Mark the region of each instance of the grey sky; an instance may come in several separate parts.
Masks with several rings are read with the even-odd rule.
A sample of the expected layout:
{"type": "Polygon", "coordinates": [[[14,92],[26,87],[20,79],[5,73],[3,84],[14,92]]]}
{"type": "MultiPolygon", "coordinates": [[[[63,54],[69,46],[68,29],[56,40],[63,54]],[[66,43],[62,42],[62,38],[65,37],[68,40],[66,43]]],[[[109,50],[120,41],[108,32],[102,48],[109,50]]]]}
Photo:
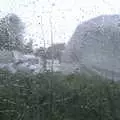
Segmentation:
{"type": "Polygon", "coordinates": [[[18,14],[26,24],[26,34],[27,38],[31,37],[32,38],[37,42],[35,43],[43,43],[43,39],[47,40],[46,41],[46,44],[50,44],[50,29],[49,18],[51,13],[52,19],[52,25],[54,42],[66,42],[69,40],[78,24],[83,21],[102,14],[113,14],[118,13],[120,12],[119,1],[120,0],[0,0],[0,6],[1,16],[11,12],[18,14]],[[42,18],[42,27],[43,31],[41,31],[41,16],[42,18]]]}

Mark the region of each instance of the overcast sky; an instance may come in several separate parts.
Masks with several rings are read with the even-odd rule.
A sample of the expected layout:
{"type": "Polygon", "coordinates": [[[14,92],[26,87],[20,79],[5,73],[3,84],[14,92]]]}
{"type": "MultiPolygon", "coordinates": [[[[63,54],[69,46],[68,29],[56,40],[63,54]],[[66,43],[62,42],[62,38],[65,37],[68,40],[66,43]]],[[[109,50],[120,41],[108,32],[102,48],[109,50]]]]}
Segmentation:
{"type": "Polygon", "coordinates": [[[51,40],[50,33],[50,28],[51,28],[49,20],[50,16],[51,16],[52,23],[53,37],[54,43],[61,42],[65,42],[65,43],[69,40],[78,24],[83,21],[90,19],[90,18],[104,14],[119,14],[120,12],[119,0],[0,0],[0,5],[1,17],[9,12],[10,13],[15,13],[21,17],[23,21],[26,25],[26,37],[29,38],[33,38],[36,43],[43,43],[43,39],[45,39],[46,43],[46,44],[50,44],[50,38],[51,40]]]}

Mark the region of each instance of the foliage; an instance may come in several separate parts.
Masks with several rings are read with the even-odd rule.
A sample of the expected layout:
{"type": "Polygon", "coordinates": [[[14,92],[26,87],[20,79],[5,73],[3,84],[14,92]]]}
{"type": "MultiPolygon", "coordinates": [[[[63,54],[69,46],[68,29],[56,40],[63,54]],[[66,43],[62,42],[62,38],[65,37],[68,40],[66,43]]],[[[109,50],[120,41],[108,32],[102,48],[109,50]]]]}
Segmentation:
{"type": "Polygon", "coordinates": [[[45,53],[46,49],[42,47],[38,48],[37,48],[34,54],[36,55],[34,56],[39,56],[40,57],[45,56],[45,53]]]}
{"type": "Polygon", "coordinates": [[[67,76],[63,75],[60,73],[55,73],[47,72],[42,74],[32,75],[33,74],[18,73],[12,74],[7,71],[1,70],[0,73],[0,120],[56,120],[119,120],[120,118],[120,114],[119,116],[120,110],[119,104],[120,98],[120,84],[119,82],[115,82],[111,80],[107,80],[99,76],[89,76],[77,74],[72,74],[67,76]]]}
{"type": "Polygon", "coordinates": [[[24,52],[25,54],[29,53],[33,53],[33,39],[30,39],[28,43],[25,45],[24,46],[24,52]]]}
{"type": "Polygon", "coordinates": [[[24,25],[21,20],[17,15],[13,14],[8,14],[8,15],[1,19],[0,22],[0,49],[13,50],[13,49],[22,50],[22,45],[23,35],[22,35],[24,31],[24,25]]]}

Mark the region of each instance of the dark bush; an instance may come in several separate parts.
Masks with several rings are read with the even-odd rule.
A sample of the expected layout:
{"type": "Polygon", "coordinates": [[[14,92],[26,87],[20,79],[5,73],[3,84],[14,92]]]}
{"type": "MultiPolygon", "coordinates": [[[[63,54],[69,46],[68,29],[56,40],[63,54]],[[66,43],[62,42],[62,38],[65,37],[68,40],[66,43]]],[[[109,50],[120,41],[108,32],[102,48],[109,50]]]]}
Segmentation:
{"type": "Polygon", "coordinates": [[[23,73],[20,73],[12,74],[6,71],[1,70],[0,73],[0,120],[120,120],[120,107],[119,103],[120,99],[120,84],[119,82],[115,82],[111,80],[107,80],[98,76],[93,76],[89,77],[85,75],[73,74],[67,76],[63,75],[60,73],[55,73],[47,72],[42,74],[34,75],[27,74],[23,73]]]}

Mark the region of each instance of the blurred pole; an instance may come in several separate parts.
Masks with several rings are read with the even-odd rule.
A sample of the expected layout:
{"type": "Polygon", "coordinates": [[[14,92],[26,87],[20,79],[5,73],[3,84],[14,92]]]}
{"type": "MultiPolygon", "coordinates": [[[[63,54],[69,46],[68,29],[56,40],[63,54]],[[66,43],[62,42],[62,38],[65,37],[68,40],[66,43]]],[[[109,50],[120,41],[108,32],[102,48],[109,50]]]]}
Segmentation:
{"type": "Polygon", "coordinates": [[[42,19],[42,15],[41,17],[41,22],[40,20],[41,26],[42,37],[44,44],[44,50],[42,56],[43,64],[43,68],[45,72],[46,70],[46,66],[47,62],[46,57],[46,43],[44,33],[43,28],[42,24],[43,26],[42,19]]]}
{"type": "Polygon", "coordinates": [[[52,5],[51,7],[50,16],[49,17],[50,29],[51,41],[52,54],[52,59],[51,68],[51,72],[53,72],[53,66],[54,62],[53,55],[53,28],[52,17],[51,13],[52,15],[52,5]]]}
{"type": "Polygon", "coordinates": [[[53,117],[54,110],[53,109],[54,102],[53,104],[53,65],[54,61],[53,56],[53,29],[52,16],[52,8],[53,6],[50,2],[50,12],[49,16],[50,14],[49,18],[50,28],[51,42],[52,54],[52,58],[51,69],[52,75],[50,81],[50,103],[49,108],[50,112],[49,117],[50,120],[53,120],[52,116],[53,117]]]}

